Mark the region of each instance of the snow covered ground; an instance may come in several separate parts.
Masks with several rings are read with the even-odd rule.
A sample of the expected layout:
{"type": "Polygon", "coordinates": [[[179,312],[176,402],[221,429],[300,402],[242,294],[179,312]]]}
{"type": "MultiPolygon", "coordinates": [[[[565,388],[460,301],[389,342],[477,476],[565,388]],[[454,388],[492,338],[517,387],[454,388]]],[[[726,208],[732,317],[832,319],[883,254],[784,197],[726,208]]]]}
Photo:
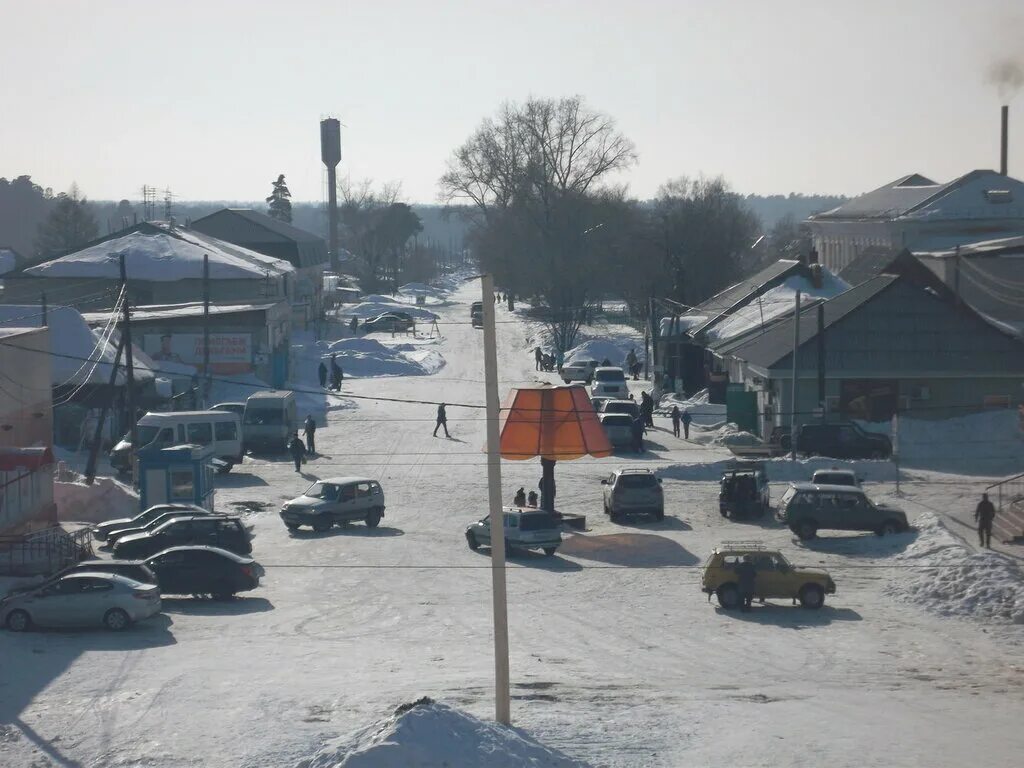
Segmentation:
{"type": "MultiPolygon", "coordinates": [[[[218,480],[217,507],[244,510],[255,529],[254,555],[268,571],[261,589],[228,603],[166,598],[164,615],[117,636],[102,632],[0,633],[0,766],[203,766],[207,768],[320,765],[393,766],[422,749],[452,765],[490,765],[473,756],[480,744],[504,745],[514,754],[556,755],[596,766],[958,766],[1016,766],[1024,749],[1024,663],[1020,626],[1011,615],[960,610],[967,591],[941,582],[921,593],[932,545],[970,559],[954,517],[971,508],[988,479],[918,470],[902,473],[902,498],[896,498],[890,463],[855,462],[870,495],[905,506],[912,521],[928,511],[950,524],[941,541],[928,529],[890,537],[827,531],[815,541],[800,542],[773,521],[728,522],[717,511],[717,473],[732,456],[723,448],[673,438],[666,418],[658,416],[646,455],[560,463],[556,469],[560,509],[588,514],[588,532],[568,535],[558,556],[517,556],[508,569],[513,720],[524,743],[514,746],[485,726],[493,716],[489,559],[467,549],[461,531],[487,510],[483,419],[477,405],[483,402],[481,332],[469,325],[468,303],[478,298],[479,284],[468,283],[437,309],[444,338],[430,347],[447,362],[436,374],[347,379],[340,397],[315,387],[316,348],[297,342],[297,384],[328,421],[316,438],[320,451],[299,476],[284,458],[252,457],[218,480]],[[761,539],[799,564],[828,567],[839,587],[824,609],[813,613],[777,600],[746,613],[725,613],[699,591],[700,567],[716,543],[733,539],[761,539]],[[277,517],[278,505],[316,478],[360,473],[382,482],[388,507],[382,525],[290,534],[277,517]],[[601,513],[601,476],[622,464],[662,469],[668,516],[662,523],[611,524],[601,513]],[[431,437],[436,400],[448,401],[450,440],[431,437]],[[445,705],[406,717],[387,713],[424,695],[445,705]],[[391,761],[384,743],[406,745],[391,761]],[[429,401],[425,404],[377,401],[375,397],[429,401]]],[[[556,378],[535,371],[528,337],[537,329],[500,306],[498,332],[501,385],[556,378]]],[[[533,461],[503,463],[505,495],[539,480],[539,464],[533,461]]],[[[773,497],[816,464],[780,461],[769,466],[773,497]]],[[[957,560],[957,582],[979,577],[957,560]]],[[[1007,574],[1019,573],[1019,560],[1006,559],[1007,574]]]]}

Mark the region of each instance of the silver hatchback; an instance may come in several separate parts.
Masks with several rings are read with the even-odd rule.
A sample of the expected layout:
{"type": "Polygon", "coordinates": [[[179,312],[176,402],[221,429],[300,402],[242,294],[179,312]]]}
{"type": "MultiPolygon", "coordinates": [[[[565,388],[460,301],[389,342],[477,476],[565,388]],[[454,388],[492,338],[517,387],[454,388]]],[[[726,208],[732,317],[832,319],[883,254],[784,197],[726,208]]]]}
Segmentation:
{"type": "Polygon", "coordinates": [[[316,481],[300,496],[285,503],[279,513],[288,530],[295,530],[302,525],[309,525],[316,531],[326,531],[334,525],[362,521],[369,527],[376,527],[384,515],[385,507],[383,490],[377,481],[363,477],[338,477],[316,481]]]}

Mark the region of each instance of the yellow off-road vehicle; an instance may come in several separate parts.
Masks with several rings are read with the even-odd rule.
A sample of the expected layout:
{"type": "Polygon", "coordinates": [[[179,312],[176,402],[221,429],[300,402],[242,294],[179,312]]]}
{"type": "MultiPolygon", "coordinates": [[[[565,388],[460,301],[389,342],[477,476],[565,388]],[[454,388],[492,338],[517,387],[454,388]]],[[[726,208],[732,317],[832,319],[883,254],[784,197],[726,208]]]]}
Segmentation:
{"type": "Polygon", "coordinates": [[[790,598],[808,609],[820,609],[824,603],[825,594],[835,594],[836,584],[825,570],[800,568],[792,566],[780,552],[767,549],[759,542],[724,542],[721,546],[715,549],[705,566],[702,578],[702,589],[709,597],[714,594],[722,608],[729,610],[740,607],[742,600],[736,567],[745,558],[750,558],[755,570],[754,598],[761,600],[772,598],[790,598]]]}

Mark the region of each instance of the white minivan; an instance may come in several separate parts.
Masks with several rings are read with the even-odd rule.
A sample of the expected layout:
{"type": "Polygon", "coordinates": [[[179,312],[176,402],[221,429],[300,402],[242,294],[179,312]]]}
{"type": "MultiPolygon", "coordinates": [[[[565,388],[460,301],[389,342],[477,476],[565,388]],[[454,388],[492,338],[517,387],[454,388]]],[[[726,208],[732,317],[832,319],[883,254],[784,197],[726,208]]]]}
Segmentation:
{"type": "MultiPolygon", "coordinates": [[[[156,412],[147,413],[137,422],[137,431],[140,447],[154,445],[164,447],[186,444],[213,445],[216,457],[228,465],[223,471],[228,471],[234,464],[241,463],[243,454],[241,421],[238,414],[225,411],[212,410],[206,411],[156,412]]],[[[110,460],[113,467],[122,472],[130,472],[133,449],[130,432],[110,451],[110,460]]]]}
{"type": "Polygon", "coordinates": [[[290,438],[298,429],[295,394],[291,391],[283,390],[265,390],[250,395],[246,401],[243,418],[244,439],[246,450],[286,451],[290,438]]]}

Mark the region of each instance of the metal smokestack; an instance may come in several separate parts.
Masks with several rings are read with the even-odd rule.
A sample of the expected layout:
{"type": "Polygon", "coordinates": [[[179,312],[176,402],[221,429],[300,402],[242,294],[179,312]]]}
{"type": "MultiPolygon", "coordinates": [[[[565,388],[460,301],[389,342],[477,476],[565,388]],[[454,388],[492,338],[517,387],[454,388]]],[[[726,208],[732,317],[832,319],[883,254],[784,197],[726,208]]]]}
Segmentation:
{"type": "Polygon", "coordinates": [[[329,253],[333,269],[338,269],[338,222],[336,168],[341,159],[340,142],[340,122],[334,118],[327,118],[320,122],[322,163],[327,167],[328,185],[329,253]]]}
{"type": "Polygon", "coordinates": [[[1005,176],[1008,175],[1008,105],[1003,105],[1001,109],[1001,142],[1000,165],[1000,174],[1005,176]]]}

